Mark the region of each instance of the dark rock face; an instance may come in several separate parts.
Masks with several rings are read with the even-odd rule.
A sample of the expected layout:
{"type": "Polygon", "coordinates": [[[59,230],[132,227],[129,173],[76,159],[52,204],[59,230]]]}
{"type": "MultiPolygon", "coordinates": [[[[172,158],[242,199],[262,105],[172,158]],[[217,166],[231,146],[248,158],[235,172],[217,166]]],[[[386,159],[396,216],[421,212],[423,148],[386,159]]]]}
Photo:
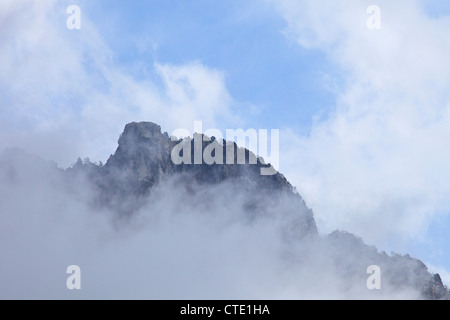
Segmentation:
{"type": "Polygon", "coordinates": [[[231,143],[233,150],[233,157],[232,164],[227,164],[227,142],[223,141],[221,146],[213,137],[209,137],[199,134],[194,134],[194,138],[189,137],[184,140],[173,140],[169,138],[167,133],[162,133],[160,126],[150,122],[128,123],[119,140],[119,145],[115,154],[111,156],[104,167],[104,171],[108,173],[117,173],[116,170],[123,172],[135,181],[151,181],[155,183],[164,175],[178,173],[192,173],[197,181],[202,181],[206,183],[219,183],[227,179],[231,179],[250,174],[261,189],[279,189],[287,192],[294,190],[289,182],[279,172],[273,175],[257,177],[260,173],[260,169],[269,167],[256,158],[254,154],[245,149],[245,164],[237,165],[237,158],[238,148],[236,144],[231,143]],[[200,163],[194,164],[196,160],[194,155],[197,144],[201,146],[200,155],[211,145],[215,145],[223,150],[222,164],[207,164],[203,158],[200,163]],[[177,145],[184,145],[188,150],[192,150],[189,163],[174,164],[171,158],[171,151],[177,145]],[[250,164],[250,159],[254,159],[257,164],[250,164]],[[196,140],[201,142],[196,144],[196,140]]]}
{"type": "Polygon", "coordinates": [[[277,203],[278,211],[288,211],[297,213],[297,219],[294,223],[299,237],[317,234],[317,229],[312,212],[283,175],[279,173],[272,175],[260,175],[260,169],[269,167],[249,151],[245,150],[245,164],[237,164],[237,145],[233,143],[234,164],[226,164],[227,150],[225,140],[221,146],[215,139],[196,134],[193,138],[172,141],[166,133],[162,133],[160,126],[150,122],[133,123],[126,125],[125,129],[119,139],[119,145],[114,155],[111,155],[106,164],[92,173],[93,179],[100,189],[102,198],[101,202],[126,214],[130,214],[160,181],[176,175],[184,178],[178,183],[185,183],[194,181],[200,185],[219,184],[228,181],[239,183],[240,192],[245,192],[248,196],[246,203],[246,209],[253,214],[257,212],[264,214],[268,207],[267,200],[272,200],[271,204],[277,203]],[[202,153],[209,145],[214,144],[223,148],[223,164],[206,164],[204,158],[200,164],[194,164],[195,139],[201,140],[202,153]],[[187,163],[176,164],[172,161],[171,154],[174,147],[183,143],[187,150],[191,150],[191,164],[187,163]],[[256,159],[256,164],[249,164],[252,158],[256,159]]]}
{"type": "Polygon", "coordinates": [[[119,170],[129,176],[130,179],[140,181],[152,181],[156,182],[160,175],[166,173],[173,173],[173,167],[169,157],[173,146],[167,134],[162,134],[160,126],[153,123],[142,122],[140,123],[133,123],[127,124],[124,131],[118,141],[119,145],[115,154],[110,157],[103,169],[108,173],[117,173],[113,171],[119,170]]]}

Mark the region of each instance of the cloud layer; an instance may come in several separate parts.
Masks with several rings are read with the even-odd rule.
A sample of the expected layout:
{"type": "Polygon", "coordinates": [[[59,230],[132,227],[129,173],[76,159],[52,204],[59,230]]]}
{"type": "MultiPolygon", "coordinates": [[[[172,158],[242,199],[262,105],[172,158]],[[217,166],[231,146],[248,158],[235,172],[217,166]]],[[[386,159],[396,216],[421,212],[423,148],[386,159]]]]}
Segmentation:
{"type": "Polygon", "coordinates": [[[328,116],[316,120],[309,135],[305,137],[298,136],[285,150],[284,158],[286,171],[307,201],[314,209],[319,226],[325,231],[339,228],[355,232],[371,243],[387,246],[393,239],[399,244],[403,240],[423,237],[433,216],[449,211],[450,152],[446,146],[450,136],[450,43],[448,33],[450,22],[449,16],[431,17],[425,14],[421,1],[376,1],[381,10],[381,30],[369,30],[365,23],[369,17],[366,10],[374,1],[299,1],[274,1],[276,7],[287,22],[286,36],[304,48],[322,50],[339,69],[339,76],[331,73],[327,79],[336,79],[336,83],[323,83],[335,91],[336,102],[328,116]]]}
{"type": "MultiPolygon", "coordinates": [[[[15,150],[9,150],[0,157],[0,255],[2,259],[0,277],[0,299],[235,299],[394,298],[419,298],[419,293],[409,288],[393,290],[388,279],[394,277],[388,267],[384,268],[383,289],[377,293],[366,288],[366,267],[374,261],[382,262],[375,249],[361,248],[358,241],[329,242],[317,237],[302,239],[287,237],[286,230],[292,227],[292,220],[300,218],[291,210],[279,210],[284,206],[289,206],[289,202],[276,203],[272,201],[260,206],[270,208],[267,215],[258,211],[249,216],[248,201],[255,195],[245,193],[241,183],[230,181],[214,185],[197,185],[190,180],[183,184],[176,178],[163,180],[152,192],[143,206],[132,216],[122,219],[107,209],[92,205],[96,190],[82,175],[70,181],[55,165],[15,150]],[[68,290],[66,286],[66,267],[77,264],[81,270],[81,290],[68,290]]],[[[396,281],[414,269],[413,280],[421,276],[416,269],[401,268],[401,276],[393,274],[396,281]]]]}
{"type": "Polygon", "coordinates": [[[126,123],[139,119],[146,119],[161,123],[170,131],[176,128],[191,128],[195,119],[201,119],[209,127],[218,127],[217,119],[223,121],[232,118],[229,109],[233,102],[225,86],[224,74],[197,61],[179,65],[148,61],[144,68],[151,70],[151,77],[142,78],[135,75],[132,68],[121,65],[90,19],[88,12],[81,10],[81,30],[69,30],[66,26],[67,15],[65,9],[70,3],[51,1],[18,1],[2,0],[0,42],[0,88],[2,103],[0,107],[0,148],[18,146],[56,161],[63,166],[68,166],[79,156],[89,156],[94,159],[104,161],[115,147],[117,135],[126,123]]]}

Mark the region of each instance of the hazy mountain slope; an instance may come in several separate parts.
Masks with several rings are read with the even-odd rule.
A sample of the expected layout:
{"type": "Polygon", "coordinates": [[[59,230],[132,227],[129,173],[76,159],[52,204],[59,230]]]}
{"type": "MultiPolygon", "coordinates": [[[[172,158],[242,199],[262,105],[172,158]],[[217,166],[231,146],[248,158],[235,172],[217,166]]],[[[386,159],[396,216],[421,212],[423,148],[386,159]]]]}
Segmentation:
{"type": "MultiPolygon", "coordinates": [[[[83,212],[96,217],[106,215],[118,231],[122,230],[139,235],[143,229],[156,234],[166,242],[172,237],[176,243],[172,248],[174,261],[186,259],[178,253],[178,247],[204,261],[190,260],[176,267],[174,274],[188,273],[191,278],[199,270],[208,270],[205,274],[221,270],[221,277],[230,270],[235,270],[223,281],[233,283],[237,273],[249,282],[245,288],[254,287],[258,273],[269,283],[268,293],[252,291],[243,297],[273,298],[272,294],[306,298],[419,298],[438,299],[449,298],[449,293],[438,275],[431,275],[422,262],[407,255],[389,255],[365,244],[361,239],[349,233],[336,231],[326,236],[319,235],[312,212],[281,173],[262,177],[259,168],[268,166],[259,162],[255,164],[187,164],[175,165],[171,159],[171,150],[181,141],[172,141],[155,123],[129,123],[120,137],[118,149],[103,166],[79,160],[74,166],[65,170],[58,169],[54,163],[50,163],[15,149],[7,150],[0,156],[0,185],[4,198],[0,207],[1,218],[8,222],[8,216],[22,210],[25,217],[28,213],[14,200],[18,194],[28,194],[30,206],[39,214],[46,210],[69,210],[70,219],[83,212]],[[381,268],[382,290],[368,290],[366,286],[367,275],[366,270],[369,265],[377,265],[381,268]],[[204,262],[214,256],[218,264],[204,262]],[[216,255],[228,251],[228,255],[216,255]],[[192,241],[199,236],[199,242],[192,241]]],[[[200,297],[221,297],[222,283],[208,287],[218,279],[216,275],[205,284],[208,288],[195,293],[200,297]]],[[[154,293],[160,294],[173,285],[181,293],[191,291],[178,288],[179,283],[169,284],[167,279],[154,293]]],[[[159,250],[138,259],[164,260],[159,250]]],[[[156,250],[162,240],[145,242],[140,244],[156,250]]],[[[10,253],[6,244],[0,251],[12,257],[19,254],[10,253]]],[[[208,138],[202,145],[202,149],[217,141],[208,138]]],[[[149,281],[159,277],[145,271],[149,281]]],[[[193,139],[186,139],[185,143],[195,148],[193,139]]],[[[166,292],[166,298],[174,297],[174,290],[166,292]]],[[[204,274],[197,275],[197,282],[201,284],[204,274]]],[[[115,240],[108,244],[114,248],[118,244],[115,240]]],[[[117,251],[112,260],[120,259],[117,251]]],[[[128,264],[127,271],[137,266],[128,264]]],[[[253,155],[246,150],[247,159],[253,155]]],[[[11,259],[11,269],[16,266],[11,259]]]]}

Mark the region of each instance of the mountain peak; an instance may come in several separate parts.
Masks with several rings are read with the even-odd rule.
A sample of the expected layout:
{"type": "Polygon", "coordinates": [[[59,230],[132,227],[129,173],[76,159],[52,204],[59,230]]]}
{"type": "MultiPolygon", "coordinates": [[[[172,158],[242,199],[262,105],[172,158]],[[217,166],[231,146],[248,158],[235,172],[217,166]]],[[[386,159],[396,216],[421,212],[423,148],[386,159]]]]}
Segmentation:
{"type": "MultiPolygon", "coordinates": [[[[175,177],[181,177],[180,184],[189,184],[218,185],[224,183],[233,183],[240,186],[240,192],[248,195],[247,205],[253,213],[259,210],[264,211],[258,203],[262,203],[262,199],[272,199],[272,203],[279,203],[279,211],[298,212],[296,227],[301,235],[310,234],[318,234],[312,211],[308,208],[300,195],[295,193],[292,186],[281,173],[266,176],[260,174],[260,168],[266,166],[261,161],[251,165],[248,160],[243,164],[234,164],[219,163],[208,164],[203,160],[199,163],[194,162],[177,164],[172,160],[172,153],[175,146],[184,142],[185,147],[195,151],[196,145],[199,141],[202,155],[211,144],[217,144],[215,139],[207,137],[202,134],[194,134],[193,138],[188,137],[184,140],[172,141],[166,132],[162,133],[160,125],[150,122],[133,122],[126,125],[124,130],[119,139],[119,145],[116,151],[108,160],[104,167],[99,168],[97,181],[104,194],[104,203],[109,203],[110,207],[117,208],[119,212],[131,213],[128,207],[124,208],[118,202],[129,203],[125,199],[131,198],[135,199],[140,198],[145,199],[160,182],[175,177]],[[291,205],[291,207],[282,202],[281,198],[291,205]]],[[[253,155],[248,149],[244,149],[246,159],[253,155]]],[[[216,147],[223,148],[223,157],[225,160],[227,149],[225,145],[216,147]]],[[[234,153],[236,157],[238,146],[233,142],[234,153]]],[[[194,151],[189,158],[194,159],[194,151]]]]}
{"type": "Polygon", "coordinates": [[[153,122],[131,122],[125,126],[124,132],[122,134],[119,139],[119,146],[129,143],[130,141],[134,143],[135,142],[145,141],[150,139],[159,137],[163,135],[161,131],[161,127],[153,122]]]}

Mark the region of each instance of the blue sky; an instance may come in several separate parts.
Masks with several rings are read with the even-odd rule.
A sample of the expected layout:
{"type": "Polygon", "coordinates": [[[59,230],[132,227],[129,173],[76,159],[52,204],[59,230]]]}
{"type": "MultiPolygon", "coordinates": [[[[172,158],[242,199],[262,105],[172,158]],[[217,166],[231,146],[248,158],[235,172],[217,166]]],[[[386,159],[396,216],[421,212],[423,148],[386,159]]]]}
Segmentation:
{"type": "Polygon", "coordinates": [[[287,24],[281,17],[273,14],[273,10],[268,4],[253,2],[232,1],[222,2],[200,1],[181,2],[177,1],[138,1],[132,4],[124,5],[123,1],[110,1],[106,7],[99,1],[89,5],[91,19],[97,23],[100,31],[105,36],[117,62],[126,67],[138,61],[143,65],[133,73],[138,77],[152,77],[153,65],[155,61],[162,63],[181,64],[195,61],[224,71],[227,88],[237,103],[236,112],[247,114],[249,106],[258,106],[259,116],[251,118],[249,125],[257,127],[294,127],[307,133],[313,115],[328,109],[333,103],[333,95],[324,88],[322,81],[323,74],[333,72],[333,66],[329,64],[325,55],[317,50],[306,50],[292,41],[288,41],[282,33],[287,24]]]}
{"type": "Polygon", "coordinates": [[[345,229],[362,236],[364,240],[387,251],[392,250],[416,256],[443,272],[450,270],[449,237],[446,229],[450,224],[450,178],[448,142],[450,135],[450,40],[450,5],[447,0],[351,1],[324,0],[236,1],[129,1],[109,0],[28,2],[24,1],[2,0],[0,18],[0,117],[0,147],[17,146],[58,162],[60,166],[67,167],[79,156],[105,161],[115,148],[118,136],[126,122],[145,120],[158,122],[166,132],[181,127],[192,128],[193,120],[203,120],[206,127],[281,129],[281,170],[300,192],[314,211],[321,230],[345,229]],[[68,30],[65,25],[68,16],[65,11],[69,4],[78,4],[81,10],[81,30],[68,30]],[[374,3],[381,8],[381,30],[368,30],[366,8],[374,3]]]}

